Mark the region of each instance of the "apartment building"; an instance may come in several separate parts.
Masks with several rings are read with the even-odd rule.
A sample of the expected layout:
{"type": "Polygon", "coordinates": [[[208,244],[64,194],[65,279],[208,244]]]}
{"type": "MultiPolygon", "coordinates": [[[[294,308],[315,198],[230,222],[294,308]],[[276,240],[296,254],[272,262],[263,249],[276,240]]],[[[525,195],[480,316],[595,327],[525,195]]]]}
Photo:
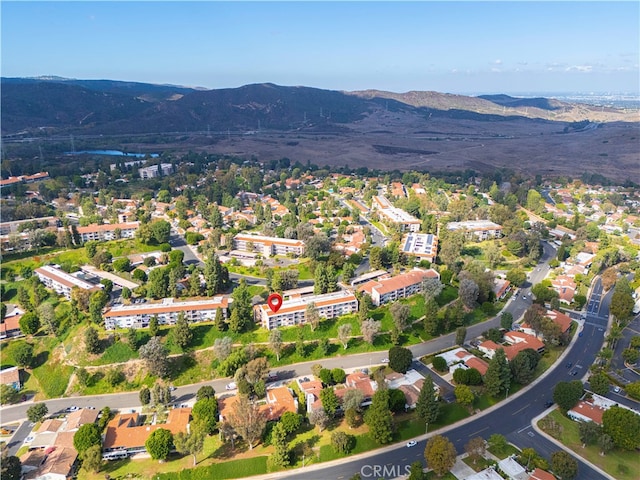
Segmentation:
{"type": "Polygon", "coordinates": [[[176,301],[172,298],[166,298],[160,303],[151,303],[124,305],[118,305],[108,310],[103,316],[106,330],[118,328],[147,328],[152,317],[157,316],[159,324],[170,325],[175,324],[180,314],[184,314],[189,323],[194,323],[214,320],[217,309],[221,309],[223,317],[227,319],[228,305],[233,300],[223,296],[217,296],[204,300],[176,301]]]}
{"type": "Polygon", "coordinates": [[[48,288],[54,290],[57,294],[65,296],[66,299],[71,299],[71,292],[73,288],[78,288],[86,290],[97,290],[104,287],[100,284],[94,284],[73,275],[69,274],[54,266],[50,265],[46,265],[35,270],[34,272],[42,283],[48,288]]]}
{"type": "Polygon", "coordinates": [[[400,247],[401,251],[405,254],[416,258],[420,260],[426,260],[433,263],[436,259],[438,243],[438,239],[436,235],[415,233],[411,232],[404,237],[400,247]]]}
{"type": "Polygon", "coordinates": [[[420,220],[401,209],[394,207],[386,197],[380,195],[372,197],[372,209],[378,211],[382,220],[399,226],[401,231],[419,232],[421,226],[421,222],[420,220]]]}
{"type": "Polygon", "coordinates": [[[453,231],[464,231],[468,239],[475,238],[480,241],[491,239],[500,238],[502,235],[502,226],[487,220],[472,220],[474,221],[453,222],[447,223],[447,229],[453,231]]]}
{"type": "Polygon", "coordinates": [[[308,304],[314,303],[320,317],[327,319],[334,318],[343,315],[353,313],[358,311],[358,300],[351,291],[345,290],[340,291],[318,295],[303,296],[297,295],[283,301],[281,308],[276,312],[272,311],[267,304],[257,305],[254,309],[254,315],[255,321],[259,323],[265,328],[269,330],[285,326],[290,326],[302,324],[306,323],[306,309],[308,304]]]}
{"type": "Polygon", "coordinates": [[[302,240],[280,238],[256,235],[242,234],[238,234],[233,239],[233,248],[236,250],[251,252],[257,252],[267,257],[275,255],[283,255],[292,254],[298,256],[303,255],[305,246],[302,240]]]}
{"type": "Polygon", "coordinates": [[[139,227],[139,222],[134,222],[111,224],[101,224],[103,225],[94,224],[83,227],[78,227],[77,229],[83,243],[91,240],[98,241],[106,241],[121,238],[134,238],[135,234],[139,227]]]}
{"type": "Polygon", "coordinates": [[[425,270],[416,268],[408,272],[393,277],[389,276],[370,281],[359,286],[358,290],[367,293],[371,298],[374,305],[379,306],[386,303],[410,296],[423,290],[423,281],[430,279],[440,279],[439,273],[432,269],[425,270]]]}
{"type": "Polygon", "coordinates": [[[154,178],[162,176],[167,176],[173,174],[173,165],[170,163],[162,163],[159,165],[153,165],[148,167],[140,168],[138,171],[141,179],[145,179],[154,178]]]}

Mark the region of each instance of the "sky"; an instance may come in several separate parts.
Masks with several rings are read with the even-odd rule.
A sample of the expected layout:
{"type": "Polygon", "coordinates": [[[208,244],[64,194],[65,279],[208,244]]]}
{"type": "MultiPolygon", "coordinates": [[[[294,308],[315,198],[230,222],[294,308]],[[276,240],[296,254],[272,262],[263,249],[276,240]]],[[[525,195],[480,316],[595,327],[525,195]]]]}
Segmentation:
{"type": "Polygon", "coordinates": [[[471,94],[494,93],[603,92],[640,94],[640,1],[494,2],[477,1],[349,2],[245,2],[79,1],[63,2],[5,1],[0,2],[1,28],[1,75],[7,77],[31,77],[49,75],[81,79],[105,79],[211,88],[231,88],[253,83],[269,82],[281,85],[297,85],[345,91],[373,89],[401,92],[413,90],[471,94]]]}

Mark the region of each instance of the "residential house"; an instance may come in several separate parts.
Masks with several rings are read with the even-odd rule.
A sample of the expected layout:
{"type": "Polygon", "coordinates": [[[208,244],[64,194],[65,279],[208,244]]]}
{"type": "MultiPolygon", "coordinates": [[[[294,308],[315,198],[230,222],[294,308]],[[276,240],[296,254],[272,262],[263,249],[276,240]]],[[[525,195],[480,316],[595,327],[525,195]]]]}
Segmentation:
{"type": "Polygon", "coordinates": [[[166,423],[158,423],[150,425],[145,425],[141,424],[141,416],[137,413],[117,414],[107,425],[104,437],[103,446],[103,452],[107,453],[116,451],[125,452],[129,454],[141,453],[146,451],[145,442],[151,433],[161,428],[169,430],[174,435],[180,432],[187,432],[191,413],[191,408],[176,408],[170,410],[168,416],[166,423]]]}
{"type": "Polygon", "coordinates": [[[345,379],[345,388],[335,388],[336,395],[342,399],[347,391],[356,389],[361,391],[363,394],[363,399],[362,406],[366,406],[370,405],[373,396],[377,388],[377,383],[371,380],[368,374],[360,371],[356,371],[347,375],[345,379]]]}
{"type": "Polygon", "coordinates": [[[76,462],[78,455],[77,451],[73,448],[53,446],[46,449],[34,450],[30,450],[19,458],[22,464],[23,480],[66,480],[74,477],[76,466],[76,462]]]}
{"type": "Polygon", "coordinates": [[[19,323],[22,316],[24,312],[18,308],[14,308],[5,316],[4,320],[0,325],[0,339],[23,336],[22,332],[21,332],[19,323]]]}
{"type": "Polygon", "coordinates": [[[305,396],[307,411],[309,413],[322,407],[322,404],[320,398],[320,393],[323,388],[322,382],[318,380],[310,380],[307,378],[302,380],[298,379],[298,383],[301,390],[305,396]]]}
{"type": "Polygon", "coordinates": [[[530,348],[539,353],[543,352],[545,347],[544,343],[534,336],[521,332],[512,331],[505,333],[504,338],[508,345],[500,345],[490,340],[484,341],[477,347],[490,358],[492,359],[498,349],[503,349],[506,355],[506,357],[510,362],[521,351],[530,348]]]}
{"type": "Polygon", "coordinates": [[[496,278],[493,285],[492,290],[495,295],[495,297],[499,300],[503,299],[511,289],[511,285],[509,281],[505,279],[496,278]]]}
{"type": "MultiPolygon", "coordinates": [[[[550,319],[559,326],[561,333],[567,333],[571,327],[572,319],[567,315],[555,310],[546,310],[545,316],[550,319]]],[[[536,333],[531,326],[526,323],[521,323],[519,330],[529,335],[536,335],[536,333]]],[[[537,332],[537,336],[540,338],[544,338],[541,332],[537,332]]]]}
{"type": "Polygon", "coordinates": [[[261,304],[254,307],[254,320],[269,330],[283,326],[290,326],[302,324],[306,322],[306,311],[307,307],[310,303],[314,303],[320,318],[328,319],[356,312],[358,311],[358,302],[356,297],[350,290],[340,290],[340,291],[318,295],[311,295],[307,296],[295,295],[290,298],[283,301],[279,310],[275,312],[266,304],[261,304]]]}
{"type": "Polygon", "coordinates": [[[536,468],[531,474],[529,478],[529,480],[556,480],[556,477],[550,473],[546,471],[539,468],[536,468]]]}
{"type": "Polygon", "coordinates": [[[0,384],[8,385],[15,390],[18,391],[22,388],[20,373],[21,369],[15,366],[1,370],[0,371],[0,384]]]}
{"type": "Polygon", "coordinates": [[[194,300],[176,301],[172,298],[164,298],[161,303],[123,304],[112,307],[103,315],[106,330],[111,330],[117,328],[147,328],[152,317],[157,316],[159,324],[170,325],[175,324],[180,314],[184,314],[189,323],[194,323],[214,320],[218,309],[222,311],[223,318],[227,318],[228,307],[232,299],[225,296],[217,296],[202,300],[194,300]]]}
{"type": "Polygon", "coordinates": [[[386,303],[410,296],[423,290],[423,281],[429,279],[440,279],[439,273],[432,269],[425,270],[416,268],[408,272],[393,277],[389,276],[385,278],[384,277],[364,283],[358,287],[359,291],[369,294],[374,305],[379,306],[386,303]]]}
{"type": "Polygon", "coordinates": [[[560,275],[555,278],[551,280],[552,288],[558,293],[560,302],[567,304],[571,304],[573,301],[577,286],[576,282],[570,277],[566,275],[560,275]]]}
{"type": "Polygon", "coordinates": [[[506,476],[510,480],[529,480],[529,475],[524,467],[517,462],[512,455],[508,457],[503,459],[498,462],[498,467],[506,476]]]}

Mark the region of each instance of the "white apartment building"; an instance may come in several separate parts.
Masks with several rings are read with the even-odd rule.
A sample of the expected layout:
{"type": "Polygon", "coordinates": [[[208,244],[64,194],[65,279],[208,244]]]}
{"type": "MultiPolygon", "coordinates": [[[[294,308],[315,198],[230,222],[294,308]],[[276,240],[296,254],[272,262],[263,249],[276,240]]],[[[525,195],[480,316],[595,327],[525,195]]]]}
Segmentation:
{"type": "Polygon", "coordinates": [[[447,223],[447,229],[453,231],[464,231],[467,238],[471,238],[475,236],[477,239],[481,241],[489,239],[500,238],[502,235],[502,226],[488,220],[473,220],[475,221],[453,222],[447,223]]]}
{"type": "Polygon", "coordinates": [[[77,229],[83,243],[91,240],[100,241],[116,240],[119,232],[119,238],[134,238],[135,234],[139,227],[139,221],[126,223],[108,224],[99,225],[94,224],[83,227],[78,227],[77,229]]]}
{"type": "Polygon", "coordinates": [[[370,281],[358,287],[358,290],[369,294],[374,305],[379,306],[386,303],[410,296],[423,290],[423,281],[431,278],[440,279],[439,273],[432,269],[425,270],[416,268],[406,273],[392,277],[390,276],[370,281]]]}
{"type": "Polygon", "coordinates": [[[42,283],[48,288],[54,290],[57,294],[65,296],[67,299],[71,299],[71,290],[74,288],[78,288],[86,290],[97,290],[104,287],[100,284],[96,285],[77,277],[67,273],[57,267],[50,265],[46,265],[35,270],[34,272],[42,283]]]}
{"type": "Polygon", "coordinates": [[[221,309],[223,317],[227,319],[228,305],[233,300],[223,296],[217,296],[204,300],[176,301],[172,298],[166,298],[160,303],[151,303],[124,305],[118,305],[108,310],[103,316],[106,330],[118,328],[147,328],[152,317],[157,316],[159,325],[171,325],[175,324],[181,312],[190,323],[194,323],[215,320],[217,308],[221,309]]]}
{"type": "Polygon", "coordinates": [[[273,237],[245,234],[237,234],[233,240],[233,249],[243,251],[260,253],[266,257],[274,255],[280,255],[293,254],[297,256],[303,255],[305,246],[302,240],[273,237]]]}
{"type": "Polygon", "coordinates": [[[400,247],[401,251],[406,254],[411,256],[416,257],[420,260],[426,260],[433,263],[436,259],[438,243],[438,239],[436,235],[415,233],[411,232],[404,237],[400,247]]]}
{"type": "Polygon", "coordinates": [[[264,328],[269,330],[280,327],[297,325],[306,323],[306,311],[307,305],[313,302],[321,318],[329,319],[358,311],[358,300],[351,291],[345,290],[334,292],[320,295],[302,296],[297,295],[283,301],[281,308],[275,313],[271,310],[267,304],[257,305],[254,309],[254,315],[255,321],[260,323],[264,328]]]}
{"type": "Polygon", "coordinates": [[[173,165],[170,163],[162,163],[159,165],[153,165],[148,167],[140,168],[138,171],[141,179],[145,179],[154,178],[161,176],[167,176],[173,174],[173,165]]]}
{"type": "Polygon", "coordinates": [[[386,197],[380,195],[372,197],[372,209],[378,211],[382,220],[399,225],[401,230],[402,231],[419,232],[421,225],[421,221],[403,210],[393,206],[386,197]]]}

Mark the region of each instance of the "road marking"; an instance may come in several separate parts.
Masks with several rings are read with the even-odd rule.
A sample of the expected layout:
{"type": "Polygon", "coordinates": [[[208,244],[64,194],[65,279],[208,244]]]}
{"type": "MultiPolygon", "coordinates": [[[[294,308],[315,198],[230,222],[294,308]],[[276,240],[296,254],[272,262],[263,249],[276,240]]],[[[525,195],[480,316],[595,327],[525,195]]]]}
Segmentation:
{"type": "Polygon", "coordinates": [[[531,428],[531,425],[527,425],[529,426],[526,426],[517,431],[518,435],[519,434],[528,429],[531,428]]]}
{"type": "Polygon", "coordinates": [[[520,409],[514,412],[512,415],[515,415],[519,413],[531,405],[529,404],[526,405],[520,409]]]}
{"type": "Polygon", "coordinates": [[[469,435],[468,435],[469,437],[479,434],[479,433],[489,429],[488,425],[487,427],[484,428],[476,432],[469,435]]]}

